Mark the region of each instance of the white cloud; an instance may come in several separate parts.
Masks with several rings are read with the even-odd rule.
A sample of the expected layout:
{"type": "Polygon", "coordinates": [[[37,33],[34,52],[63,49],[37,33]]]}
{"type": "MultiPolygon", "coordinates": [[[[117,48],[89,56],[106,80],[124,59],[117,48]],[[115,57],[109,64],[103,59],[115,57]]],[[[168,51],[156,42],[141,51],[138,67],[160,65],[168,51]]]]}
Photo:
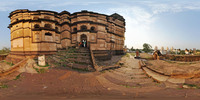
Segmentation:
{"type": "MultiPolygon", "coordinates": [[[[110,8],[109,11],[112,12],[116,12],[122,15],[126,20],[126,35],[125,33],[126,38],[125,43],[129,48],[133,46],[137,48],[142,48],[142,44],[146,42],[148,43],[152,43],[154,44],[160,41],[153,40],[154,37],[152,36],[151,35],[152,32],[151,27],[154,23],[160,14],[167,13],[175,13],[182,12],[186,10],[200,10],[200,2],[171,2],[165,3],[159,2],[155,2],[147,1],[149,2],[141,1],[137,1],[136,3],[132,2],[132,5],[126,4],[126,6],[125,7],[123,3],[122,5],[116,8],[110,8]]],[[[159,35],[159,33],[154,33],[155,36],[155,34],[159,35]]]]}
{"type": "Polygon", "coordinates": [[[15,2],[1,1],[0,6],[0,11],[9,11],[13,9],[13,7],[16,3],[15,2]]]}

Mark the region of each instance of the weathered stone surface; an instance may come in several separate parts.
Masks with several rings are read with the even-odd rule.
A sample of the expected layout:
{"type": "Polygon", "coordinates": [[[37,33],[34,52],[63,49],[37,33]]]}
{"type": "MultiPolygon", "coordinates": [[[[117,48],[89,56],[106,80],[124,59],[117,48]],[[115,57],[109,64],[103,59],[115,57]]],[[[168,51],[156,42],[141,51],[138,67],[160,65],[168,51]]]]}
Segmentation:
{"type": "Polygon", "coordinates": [[[166,81],[168,81],[172,83],[185,83],[185,79],[177,78],[170,78],[166,81]]]}
{"type": "Polygon", "coordinates": [[[45,59],[45,55],[41,55],[43,56],[38,56],[38,65],[43,66],[47,65],[46,64],[45,59]]]}
{"type": "Polygon", "coordinates": [[[65,49],[72,46],[76,47],[82,45],[80,44],[84,39],[86,42],[86,46],[91,48],[91,50],[100,50],[117,51],[123,51],[124,43],[125,25],[125,21],[123,17],[117,14],[111,15],[107,15],[86,11],[77,12],[72,14],[68,13],[60,13],[52,11],[48,11],[42,10],[32,11],[25,9],[17,10],[10,13],[10,17],[11,21],[9,27],[11,31],[11,51],[12,55],[22,55],[29,56],[55,53],[59,49],[65,49]],[[37,14],[40,13],[40,15],[37,14]]]}
{"type": "Polygon", "coordinates": [[[36,63],[35,62],[33,59],[29,59],[25,65],[26,66],[21,67],[18,71],[20,72],[33,73],[37,73],[37,71],[33,68],[36,63]]]}
{"type": "Polygon", "coordinates": [[[150,76],[156,80],[162,82],[166,81],[169,77],[167,76],[161,75],[152,71],[147,68],[143,68],[149,76],[150,76]]]}

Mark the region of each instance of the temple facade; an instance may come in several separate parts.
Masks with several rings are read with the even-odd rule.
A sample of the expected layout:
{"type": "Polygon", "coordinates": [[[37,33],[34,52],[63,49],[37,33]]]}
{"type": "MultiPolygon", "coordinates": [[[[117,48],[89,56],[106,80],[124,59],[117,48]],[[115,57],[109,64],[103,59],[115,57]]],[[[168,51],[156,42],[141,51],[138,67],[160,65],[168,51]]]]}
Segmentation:
{"type": "Polygon", "coordinates": [[[125,19],[121,15],[117,14],[107,15],[88,11],[84,10],[79,12],[72,13],[72,14],[66,11],[63,11],[59,13],[54,11],[41,10],[31,11],[27,9],[20,10],[16,10],[10,13],[9,17],[11,21],[9,26],[11,33],[11,51],[10,55],[15,56],[15,55],[28,56],[46,54],[52,54],[56,52],[60,49],[65,49],[69,47],[74,47],[81,46],[84,40],[86,45],[85,47],[89,48],[94,51],[110,51],[114,54],[119,54],[123,52],[124,43],[125,37],[124,38],[125,30],[125,19]]]}

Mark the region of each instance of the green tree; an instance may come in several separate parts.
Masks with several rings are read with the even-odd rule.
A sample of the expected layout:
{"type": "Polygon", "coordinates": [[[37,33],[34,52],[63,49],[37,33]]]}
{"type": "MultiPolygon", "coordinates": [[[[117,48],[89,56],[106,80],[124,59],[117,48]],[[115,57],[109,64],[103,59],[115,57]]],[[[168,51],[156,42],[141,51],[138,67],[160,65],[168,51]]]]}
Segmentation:
{"type": "Polygon", "coordinates": [[[150,52],[152,48],[153,47],[149,44],[145,43],[143,45],[143,51],[146,53],[150,52]]]}
{"type": "Polygon", "coordinates": [[[132,46],[130,50],[132,51],[136,51],[135,50],[132,46]]]}
{"type": "Polygon", "coordinates": [[[0,53],[4,54],[5,53],[9,53],[10,52],[10,48],[5,47],[4,46],[2,50],[0,50],[0,53]]]}
{"type": "Polygon", "coordinates": [[[181,55],[185,55],[185,50],[181,50],[180,53],[181,55]]]}

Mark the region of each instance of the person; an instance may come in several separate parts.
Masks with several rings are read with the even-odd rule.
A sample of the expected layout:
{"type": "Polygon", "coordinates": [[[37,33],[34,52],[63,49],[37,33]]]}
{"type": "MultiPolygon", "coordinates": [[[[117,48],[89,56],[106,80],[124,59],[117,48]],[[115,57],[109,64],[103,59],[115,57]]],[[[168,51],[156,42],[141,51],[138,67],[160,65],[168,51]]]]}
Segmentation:
{"type": "Polygon", "coordinates": [[[86,46],[86,40],[83,40],[83,44],[85,48],[86,46]]]}
{"type": "Polygon", "coordinates": [[[82,40],[82,47],[84,47],[84,40],[82,40]]]}
{"type": "Polygon", "coordinates": [[[81,41],[79,44],[79,48],[82,44],[82,43],[81,41]]]}

